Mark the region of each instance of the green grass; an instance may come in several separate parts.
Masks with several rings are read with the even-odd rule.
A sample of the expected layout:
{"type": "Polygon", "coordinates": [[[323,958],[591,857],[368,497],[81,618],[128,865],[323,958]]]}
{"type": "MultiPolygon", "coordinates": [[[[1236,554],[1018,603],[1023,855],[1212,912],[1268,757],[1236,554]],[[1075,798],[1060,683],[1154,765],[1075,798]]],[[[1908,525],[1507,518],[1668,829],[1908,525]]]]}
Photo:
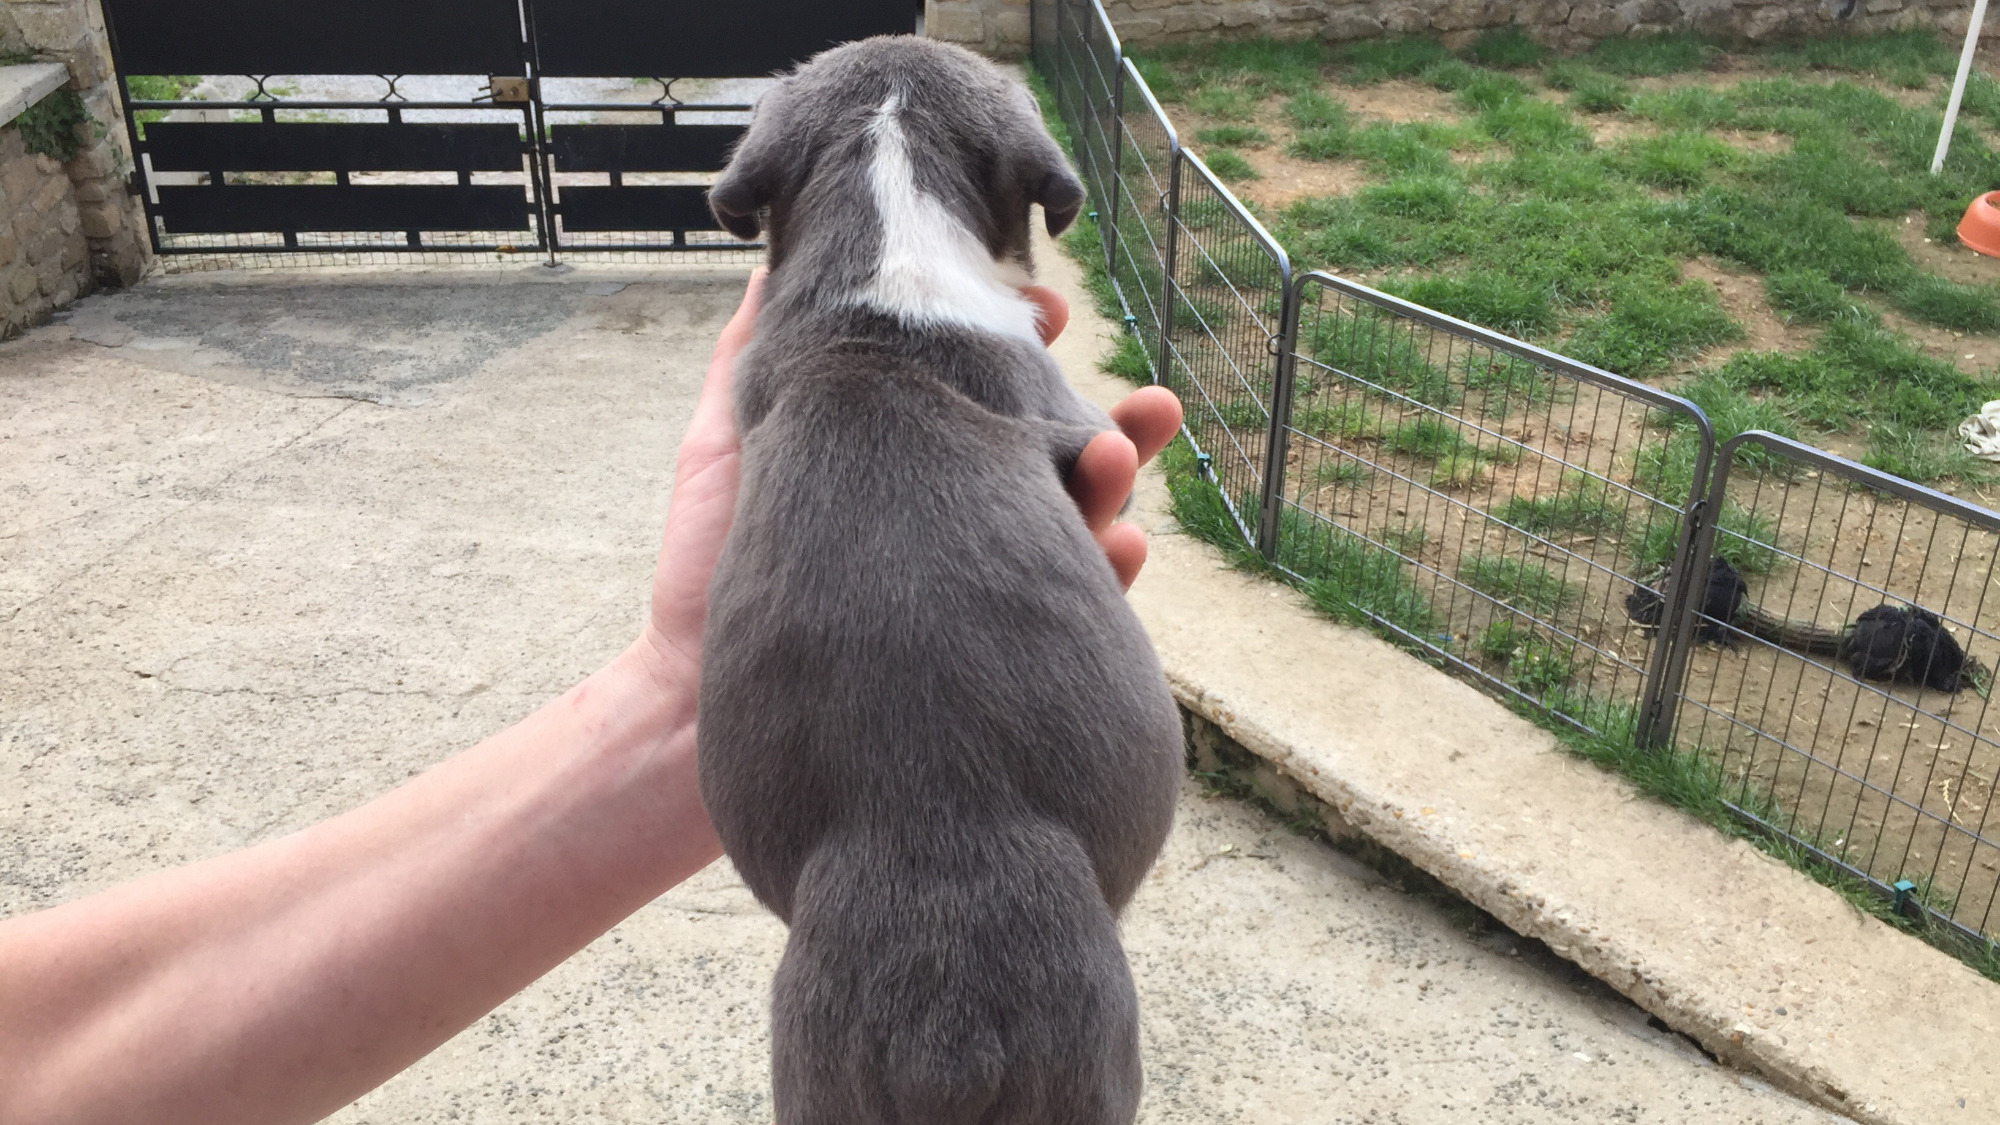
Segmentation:
{"type": "Polygon", "coordinates": [[[1624,144],[1619,154],[1621,171],[1637,182],[1656,188],[1684,190],[1705,186],[1716,172],[1727,169],[1740,162],[1741,154],[1729,145],[1698,129],[1682,129],[1652,137],[1636,138],[1624,144]]]}
{"type": "Polygon", "coordinates": [[[1465,52],[1467,58],[1480,65],[1505,69],[1522,69],[1537,65],[1549,55],[1548,49],[1532,39],[1518,26],[1508,26],[1484,32],[1465,52]]]}
{"type": "Polygon", "coordinates": [[[1226,125],[1199,130],[1195,135],[1197,141],[1205,146],[1224,147],[1259,147],[1269,145],[1273,139],[1262,129],[1254,126],[1226,125]]]}
{"type": "Polygon", "coordinates": [[[1247,120],[1252,116],[1259,100],[1253,92],[1245,88],[1228,86],[1204,86],[1187,98],[1188,108],[1204,116],[1226,120],[1247,120]]]}
{"type": "Polygon", "coordinates": [[[1566,103],[1574,110],[1590,113],[1604,113],[1623,112],[1630,106],[1635,95],[1633,90],[1624,80],[1573,60],[1563,60],[1551,63],[1544,69],[1544,82],[1551,89],[1570,92],[1566,103]]]}
{"type": "Polygon", "coordinates": [[[1558,318],[1549,293],[1527,281],[1496,271],[1476,270],[1461,274],[1429,275],[1384,280],[1380,288],[1423,306],[1517,337],[1532,337],[1549,331],[1558,318]]]}
{"type": "Polygon", "coordinates": [[[1206,155],[1205,162],[1216,175],[1227,181],[1238,182],[1258,179],[1262,176],[1245,158],[1233,150],[1224,148],[1213,151],[1206,155]]]}
{"type": "MultiPolygon", "coordinates": [[[[126,77],[126,85],[132,99],[142,101],[171,101],[184,99],[189,91],[202,81],[201,75],[131,75],[126,77]]],[[[166,116],[166,110],[142,110],[135,113],[135,117],[140,126],[140,136],[144,138],[144,125],[161,120],[166,116]]]]}
{"type": "Polygon", "coordinates": [[[1603,40],[1579,57],[1581,62],[1605,72],[1627,77],[1655,77],[1704,69],[1720,50],[1700,37],[1682,34],[1663,34],[1603,40]]]}
{"type": "Polygon", "coordinates": [[[1538,699],[1567,688],[1575,678],[1577,669],[1572,656],[1543,636],[1511,619],[1503,619],[1491,623],[1481,634],[1477,643],[1478,650],[1491,663],[1497,665],[1506,679],[1523,693],[1538,699]]]}
{"type": "Polygon", "coordinates": [[[1670,363],[1711,345],[1740,338],[1744,330],[1721,309],[1712,290],[1705,282],[1689,281],[1669,288],[1630,280],[1616,287],[1606,313],[1580,321],[1564,346],[1569,356],[1619,374],[1641,378],[1665,372],[1670,363]]]}
{"type": "Polygon", "coordinates": [[[1364,85],[1395,78],[1414,77],[1430,66],[1451,58],[1449,53],[1439,42],[1426,38],[1408,37],[1358,41],[1344,45],[1336,51],[1336,59],[1341,65],[1341,78],[1350,83],[1364,85]]]}
{"type": "Polygon", "coordinates": [[[1641,94],[1633,98],[1627,110],[1634,116],[1673,129],[1708,129],[1728,126],[1737,119],[1737,100],[1728,93],[1697,85],[1641,94]]]}
{"type": "Polygon", "coordinates": [[[1352,115],[1343,103],[1318,90],[1312,90],[1295,95],[1287,101],[1284,110],[1287,119],[1296,130],[1338,129],[1344,133],[1351,127],[1352,115]]]}
{"type": "Polygon", "coordinates": [[[1970,456],[1954,438],[1917,430],[1890,422],[1870,427],[1868,448],[1861,458],[1863,464],[1919,483],[1931,484],[1947,477],[1982,483],[1990,481],[1994,475],[1991,464],[1970,456]]]}
{"type": "Polygon", "coordinates": [[[1579,603],[1583,592],[1539,564],[1512,558],[1470,552],[1460,558],[1457,571],[1459,579],[1469,587],[1517,609],[1545,617],[1553,616],[1579,603]]]}
{"type": "Polygon", "coordinates": [[[1529,533],[1545,536],[1588,533],[1603,534],[1622,531],[1626,524],[1625,510],[1613,498],[1608,484],[1601,479],[1574,472],[1564,474],[1554,494],[1534,498],[1513,496],[1492,511],[1495,518],[1529,533]]]}

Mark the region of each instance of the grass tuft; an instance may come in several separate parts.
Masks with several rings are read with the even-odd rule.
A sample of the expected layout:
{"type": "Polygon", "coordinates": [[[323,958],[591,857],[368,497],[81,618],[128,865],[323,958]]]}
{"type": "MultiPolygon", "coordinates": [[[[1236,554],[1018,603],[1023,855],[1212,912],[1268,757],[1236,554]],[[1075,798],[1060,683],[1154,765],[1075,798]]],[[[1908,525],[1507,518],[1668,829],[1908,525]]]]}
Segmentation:
{"type": "Polygon", "coordinates": [[[1457,572],[1459,579],[1469,587],[1516,609],[1545,617],[1552,616],[1582,601],[1582,591],[1540,565],[1513,558],[1474,553],[1461,556],[1457,572]]]}
{"type": "Polygon", "coordinates": [[[1226,181],[1239,182],[1260,179],[1261,175],[1243,156],[1231,149],[1224,148],[1214,150],[1207,154],[1204,161],[1215,174],[1226,181]]]}
{"type": "Polygon", "coordinates": [[[1655,77],[1704,69],[1719,52],[1718,48],[1699,37],[1682,34],[1662,34],[1603,40],[1581,56],[1581,61],[1602,71],[1627,77],[1655,77]]]}
{"type": "Polygon", "coordinates": [[[1493,511],[1494,518],[1530,533],[1540,535],[1587,533],[1597,534],[1622,530],[1626,522],[1625,511],[1612,500],[1609,485],[1602,479],[1579,473],[1565,473],[1553,495],[1530,498],[1514,495],[1493,511]]]}
{"type": "Polygon", "coordinates": [[[1358,41],[1347,44],[1337,50],[1336,57],[1344,66],[1341,77],[1352,84],[1365,85],[1395,78],[1414,77],[1433,64],[1447,60],[1450,53],[1437,41],[1428,38],[1406,37],[1358,41]]]}
{"type": "Polygon", "coordinates": [[[1532,39],[1517,25],[1485,31],[1466,51],[1466,58],[1480,65],[1505,69],[1522,69],[1538,65],[1549,55],[1548,49],[1532,39]]]}
{"type": "Polygon", "coordinates": [[[1196,134],[1197,141],[1206,146],[1223,147],[1259,147],[1269,145],[1272,139],[1263,129],[1254,126],[1234,125],[1223,125],[1199,130],[1196,134]]]}

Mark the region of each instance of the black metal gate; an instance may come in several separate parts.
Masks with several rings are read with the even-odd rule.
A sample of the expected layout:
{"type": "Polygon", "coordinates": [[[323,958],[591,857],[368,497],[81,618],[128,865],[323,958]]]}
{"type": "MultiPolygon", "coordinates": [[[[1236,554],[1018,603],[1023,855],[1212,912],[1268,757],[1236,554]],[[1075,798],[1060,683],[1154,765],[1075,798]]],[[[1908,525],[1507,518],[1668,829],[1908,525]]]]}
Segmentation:
{"type": "Polygon", "coordinates": [[[748,120],[747,98],[683,101],[674,90],[683,80],[762,78],[839,41],[914,29],[913,0],[432,0],[279,5],[267,0],[102,0],[135,158],[133,189],[143,198],[153,250],[163,255],[424,253],[481,256],[596,251],[754,250],[718,229],[705,206],[705,187],[748,120]],[[190,97],[194,78],[231,88],[224,96],[190,97]]]}

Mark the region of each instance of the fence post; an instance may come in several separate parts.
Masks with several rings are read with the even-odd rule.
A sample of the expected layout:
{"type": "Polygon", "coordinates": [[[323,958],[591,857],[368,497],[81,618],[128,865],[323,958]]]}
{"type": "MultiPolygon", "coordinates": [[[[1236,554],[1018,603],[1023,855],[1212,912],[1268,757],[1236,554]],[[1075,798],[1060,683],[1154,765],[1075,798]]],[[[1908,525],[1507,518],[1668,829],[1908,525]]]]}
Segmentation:
{"type": "Polygon", "coordinates": [[[1283,289],[1279,334],[1270,341],[1277,348],[1260,502],[1257,549],[1266,560],[1275,561],[1279,547],[1284,477],[1287,459],[1288,427],[1292,404],[1297,342],[1304,278],[1288,278],[1283,289]]]}
{"type": "Polygon", "coordinates": [[[1155,371],[1155,382],[1167,384],[1172,354],[1171,340],[1177,285],[1177,248],[1179,228],[1179,204],[1181,173],[1181,151],[1176,138],[1169,156],[1169,183],[1166,196],[1160,202],[1166,221],[1166,239],[1158,330],[1159,361],[1155,371]]]}
{"type": "Polygon", "coordinates": [[[1118,218],[1122,179],[1123,95],[1122,42],[1113,60],[1111,95],[1111,121],[1108,139],[1110,166],[1106,180],[1108,199],[1105,203],[1104,218],[1100,231],[1106,262],[1107,276],[1115,278],[1117,267],[1118,218]]]}
{"type": "Polygon", "coordinates": [[[1701,447],[1696,460],[1688,505],[1683,509],[1682,528],[1676,552],[1660,585],[1666,590],[1654,642],[1654,651],[1643,692],[1636,740],[1642,748],[1659,749],[1669,745],[1677,715],[1680,690],[1695,643],[1694,616],[1706,590],[1709,561],[1712,554],[1719,497],[1713,493],[1709,476],[1713,473],[1717,482],[1726,481],[1727,464],[1718,467],[1712,432],[1705,417],[1699,417],[1701,447]]]}

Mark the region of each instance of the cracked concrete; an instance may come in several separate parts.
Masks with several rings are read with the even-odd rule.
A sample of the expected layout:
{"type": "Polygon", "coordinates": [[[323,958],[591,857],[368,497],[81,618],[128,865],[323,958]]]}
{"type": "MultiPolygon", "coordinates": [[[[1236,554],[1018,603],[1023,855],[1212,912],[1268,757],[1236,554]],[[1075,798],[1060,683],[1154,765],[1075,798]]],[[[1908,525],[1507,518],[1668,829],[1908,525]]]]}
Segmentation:
{"type": "MultiPolygon", "coordinates": [[[[57,903],[147,871],[247,844],[352,806],[524,714],[614,654],[638,625],[676,444],[712,340],[741,290],[743,270],[465,273],[183,275],[84,302],[71,320],[0,346],[0,915],[57,903]]],[[[1190,785],[1167,852],[1124,926],[1145,1009],[1148,1123],[1547,1123],[1579,1121],[1796,1125],[1833,1118],[1707,1057],[1568,964],[1463,912],[1403,895],[1370,869],[1190,785]]],[[[768,1122],[765,993],[784,935],[721,863],[639,913],[409,1071],[335,1117],[341,1122],[768,1122]]]]}

